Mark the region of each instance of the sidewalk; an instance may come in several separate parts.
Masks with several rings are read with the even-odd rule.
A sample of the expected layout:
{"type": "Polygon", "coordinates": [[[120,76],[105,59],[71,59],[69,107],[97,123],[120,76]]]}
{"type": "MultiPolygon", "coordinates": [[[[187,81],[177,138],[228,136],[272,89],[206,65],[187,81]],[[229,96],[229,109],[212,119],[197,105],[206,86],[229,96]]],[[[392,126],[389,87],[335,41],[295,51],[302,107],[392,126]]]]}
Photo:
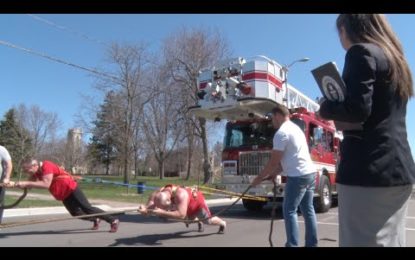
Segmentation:
{"type": "MultiPolygon", "coordinates": [[[[52,207],[30,208],[8,209],[4,210],[3,216],[3,220],[8,218],[19,217],[35,216],[40,215],[58,215],[65,214],[69,216],[69,214],[66,209],[62,205],[57,207],[52,207]]],[[[118,211],[131,210],[135,208],[138,208],[138,204],[112,201],[98,200],[89,200],[93,205],[105,211],[118,211]]],[[[229,204],[235,201],[237,198],[230,199],[226,198],[224,199],[216,199],[206,200],[208,206],[212,206],[219,205],[224,203],[229,204]]],[[[41,195],[44,196],[49,196],[47,195],[41,195]]]]}

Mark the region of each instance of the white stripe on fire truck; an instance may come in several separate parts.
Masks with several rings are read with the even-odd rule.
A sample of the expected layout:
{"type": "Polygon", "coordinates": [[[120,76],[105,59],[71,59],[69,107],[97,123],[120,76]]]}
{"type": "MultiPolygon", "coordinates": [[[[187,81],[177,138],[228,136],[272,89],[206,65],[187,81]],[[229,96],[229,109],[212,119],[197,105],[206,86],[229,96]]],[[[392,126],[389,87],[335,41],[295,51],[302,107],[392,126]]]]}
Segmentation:
{"type": "MultiPolygon", "coordinates": [[[[242,75],[242,80],[247,81],[262,81],[269,82],[280,89],[282,89],[282,81],[277,78],[272,74],[267,71],[250,71],[242,75]]],[[[199,89],[203,89],[206,88],[207,84],[210,81],[208,80],[204,81],[199,82],[199,89]]]]}
{"type": "Polygon", "coordinates": [[[255,80],[268,81],[270,82],[277,87],[281,89],[282,87],[282,81],[277,78],[272,74],[267,71],[251,71],[244,73],[242,76],[242,80],[246,81],[251,80],[255,80]]]}

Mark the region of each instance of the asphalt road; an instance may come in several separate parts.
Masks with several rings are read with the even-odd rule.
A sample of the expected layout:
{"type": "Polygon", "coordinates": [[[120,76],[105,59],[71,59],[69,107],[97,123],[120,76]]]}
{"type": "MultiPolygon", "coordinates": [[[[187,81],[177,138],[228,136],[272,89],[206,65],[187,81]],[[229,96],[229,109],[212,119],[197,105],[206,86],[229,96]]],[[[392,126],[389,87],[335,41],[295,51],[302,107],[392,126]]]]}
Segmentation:
{"type": "MultiPolygon", "coordinates": [[[[197,225],[193,224],[187,229],[183,223],[171,222],[166,222],[156,217],[144,217],[133,213],[120,216],[121,223],[117,233],[108,233],[109,225],[101,221],[101,228],[96,231],[89,230],[91,223],[77,219],[7,228],[0,230],[0,246],[15,247],[27,246],[32,247],[104,247],[111,246],[128,247],[132,246],[147,247],[151,246],[166,247],[269,247],[268,237],[270,226],[270,207],[265,208],[262,212],[254,213],[246,211],[239,203],[223,215],[228,224],[226,234],[217,234],[218,226],[205,226],[205,230],[202,234],[197,231],[197,225]]],[[[337,208],[332,208],[328,213],[318,214],[318,224],[319,246],[324,247],[338,247],[338,241],[337,208]]],[[[410,200],[407,222],[407,246],[415,246],[415,200],[410,200]]],[[[284,223],[280,211],[278,211],[274,226],[273,241],[275,246],[280,247],[284,245],[285,239],[284,223]]],[[[3,224],[19,221],[26,221],[34,218],[39,219],[43,216],[34,216],[30,218],[8,218],[3,224]]],[[[301,215],[299,219],[300,225],[301,245],[304,245],[304,224],[301,215]]],[[[213,213],[225,207],[222,205],[211,207],[213,213]]]]}

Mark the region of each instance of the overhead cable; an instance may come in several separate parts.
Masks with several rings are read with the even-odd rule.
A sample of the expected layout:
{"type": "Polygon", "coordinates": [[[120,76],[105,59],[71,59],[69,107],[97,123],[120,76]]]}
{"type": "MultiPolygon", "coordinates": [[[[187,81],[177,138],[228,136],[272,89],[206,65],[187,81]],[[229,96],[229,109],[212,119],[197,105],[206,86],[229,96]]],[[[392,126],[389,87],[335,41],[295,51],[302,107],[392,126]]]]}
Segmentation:
{"type": "Polygon", "coordinates": [[[118,83],[122,83],[123,81],[119,78],[113,75],[108,74],[97,70],[95,69],[89,68],[69,62],[63,60],[55,57],[53,57],[44,53],[39,52],[26,48],[19,46],[16,45],[6,41],[0,40],[0,44],[5,46],[23,51],[38,56],[57,62],[83,70],[87,71],[96,75],[110,79],[118,83]]]}
{"type": "Polygon", "coordinates": [[[89,36],[83,33],[70,28],[65,26],[63,26],[51,21],[33,14],[26,14],[30,17],[36,20],[63,31],[66,31],[81,38],[97,43],[104,46],[109,47],[110,45],[102,41],[95,38],[89,36]]]}

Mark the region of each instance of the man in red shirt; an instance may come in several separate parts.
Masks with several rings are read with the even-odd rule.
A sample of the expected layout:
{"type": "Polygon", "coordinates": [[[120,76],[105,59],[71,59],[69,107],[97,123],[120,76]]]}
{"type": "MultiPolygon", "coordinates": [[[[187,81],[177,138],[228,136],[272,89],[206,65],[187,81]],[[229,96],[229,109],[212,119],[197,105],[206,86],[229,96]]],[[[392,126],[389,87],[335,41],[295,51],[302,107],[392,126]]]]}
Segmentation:
{"type": "MultiPolygon", "coordinates": [[[[55,199],[59,201],[62,201],[65,207],[72,216],[79,216],[89,214],[103,213],[104,211],[91,205],[72,176],[59,166],[49,161],[39,161],[33,158],[26,158],[22,163],[22,168],[25,173],[31,174],[28,181],[21,181],[16,183],[16,187],[23,188],[35,188],[48,189],[55,199]]],[[[99,228],[100,218],[101,218],[110,224],[111,228],[109,232],[117,232],[119,224],[119,220],[111,215],[104,215],[97,218],[84,218],[87,220],[94,222],[92,230],[96,230],[99,228]]]]}
{"type": "Polygon", "coordinates": [[[177,185],[169,184],[160,189],[159,191],[153,192],[148,201],[146,206],[140,205],[138,211],[145,215],[150,211],[156,215],[166,218],[187,219],[193,220],[197,218],[200,220],[199,225],[199,231],[202,232],[203,228],[201,222],[208,224],[220,226],[218,233],[224,233],[226,226],[226,222],[218,217],[216,216],[212,217],[202,192],[193,189],[189,187],[181,187],[177,185]]]}

